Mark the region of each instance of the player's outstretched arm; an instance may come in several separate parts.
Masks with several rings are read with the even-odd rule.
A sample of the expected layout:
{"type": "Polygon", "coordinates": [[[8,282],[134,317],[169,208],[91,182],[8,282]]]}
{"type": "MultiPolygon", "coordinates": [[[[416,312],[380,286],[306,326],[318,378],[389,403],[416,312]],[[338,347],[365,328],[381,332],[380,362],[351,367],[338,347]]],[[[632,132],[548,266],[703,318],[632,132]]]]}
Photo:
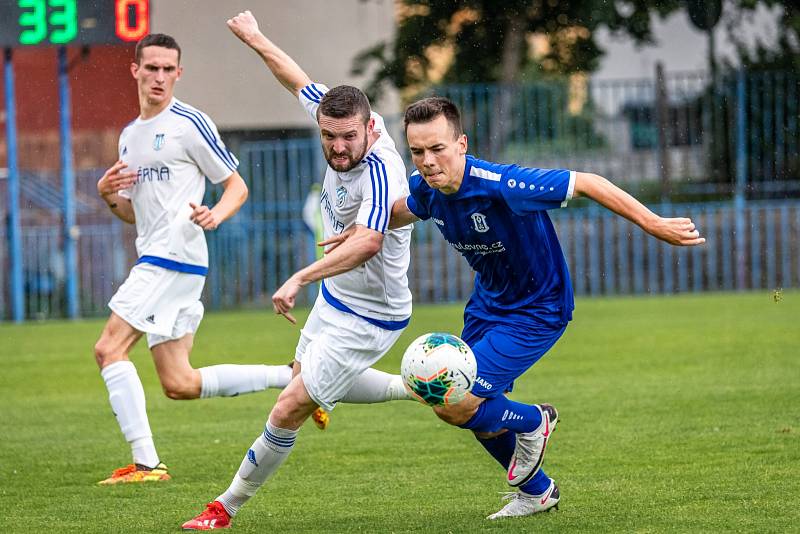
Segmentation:
{"type": "Polygon", "coordinates": [[[249,10],[241,13],[226,21],[229,29],[243,42],[258,53],[277,80],[296,97],[302,88],[311,83],[310,79],[293,59],[268,39],[259,29],[258,22],[249,10]]]}
{"type": "Polygon", "coordinates": [[[130,200],[119,195],[119,191],[126,189],[132,186],[136,178],[136,172],[123,172],[127,167],[125,163],[120,160],[107,170],[97,183],[97,187],[98,193],[114,214],[116,216],[125,222],[135,225],[135,214],[130,200]]]}
{"type": "Polygon", "coordinates": [[[574,189],[574,196],[585,196],[597,202],[612,211],[636,224],[655,237],[673,245],[687,246],[698,245],[705,243],[705,238],[701,237],[693,222],[688,218],[664,218],[654,213],[628,193],[616,186],[606,179],[596,174],[577,172],[574,189]]]}
{"type": "Polygon", "coordinates": [[[234,171],[222,184],[224,191],[218,202],[211,208],[204,206],[198,206],[193,203],[189,203],[193,211],[190,217],[192,221],[200,226],[205,230],[214,230],[223,222],[235,214],[245,202],[248,196],[248,189],[246,184],[238,172],[234,171]]]}
{"type": "Polygon", "coordinates": [[[396,200],[392,206],[391,217],[389,223],[389,228],[392,229],[400,228],[419,220],[419,218],[410,211],[407,204],[407,197],[403,197],[396,200]]]}
{"type": "Polygon", "coordinates": [[[314,282],[349,271],[363,264],[380,251],[383,243],[383,234],[361,225],[355,225],[355,229],[346,240],[325,256],[296,273],[279,288],[272,298],[274,309],[276,313],[284,315],[290,322],[297,323],[291,312],[294,306],[296,295],[304,287],[314,282]]]}

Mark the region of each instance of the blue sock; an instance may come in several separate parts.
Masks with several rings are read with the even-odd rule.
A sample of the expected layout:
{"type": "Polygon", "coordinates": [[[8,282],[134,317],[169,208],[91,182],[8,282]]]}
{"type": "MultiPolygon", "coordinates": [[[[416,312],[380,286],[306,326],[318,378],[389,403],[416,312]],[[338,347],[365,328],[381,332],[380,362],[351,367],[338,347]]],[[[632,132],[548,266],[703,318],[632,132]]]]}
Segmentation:
{"type": "Polygon", "coordinates": [[[497,432],[503,428],[514,432],[530,432],[536,430],[542,422],[542,415],[540,410],[537,406],[524,404],[512,401],[502,395],[484,401],[480,404],[476,413],[468,422],[460,426],[464,428],[479,432],[497,432]]]}
{"type": "MultiPolygon", "coordinates": [[[[493,457],[507,470],[516,444],[516,433],[509,431],[493,438],[485,439],[477,438],[479,442],[486,450],[493,457]]],[[[540,469],[532,479],[520,487],[521,490],[530,495],[539,495],[547,491],[550,483],[550,478],[540,469]]]]}
{"type": "Polygon", "coordinates": [[[507,470],[509,466],[511,457],[512,457],[516,442],[516,432],[508,431],[493,438],[485,439],[477,438],[479,442],[491,456],[507,470]]]}
{"type": "Polygon", "coordinates": [[[550,484],[550,479],[541,468],[531,480],[521,486],[520,485],[520,490],[530,495],[540,495],[547,491],[550,484]]]}

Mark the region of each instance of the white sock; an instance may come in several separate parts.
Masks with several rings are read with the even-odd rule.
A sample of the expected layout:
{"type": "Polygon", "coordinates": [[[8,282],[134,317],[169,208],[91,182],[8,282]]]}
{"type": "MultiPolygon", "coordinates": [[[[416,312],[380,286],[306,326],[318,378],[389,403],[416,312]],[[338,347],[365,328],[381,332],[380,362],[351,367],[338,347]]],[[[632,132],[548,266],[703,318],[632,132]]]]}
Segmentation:
{"type": "Polygon", "coordinates": [[[352,387],[344,396],[340,401],[345,403],[366,404],[384,402],[394,400],[413,400],[403,384],[401,375],[394,375],[371,368],[367,368],[358,378],[352,387]]]}
{"type": "Polygon", "coordinates": [[[140,464],[150,467],[158,466],[159,458],[155,448],[149,423],[146,412],[146,405],[143,387],[133,362],[123,360],[109,365],[101,370],[101,375],[105,382],[109,393],[109,400],[122,432],[131,446],[134,463],[140,464]]]}
{"type": "Polygon", "coordinates": [[[218,396],[228,397],[260,391],[270,388],[284,388],[292,379],[292,368],[287,365],[245,365],[223,364],[198,369],[201,375],[201,398],[206,398],[218,396]]]}
{"type": "Polygon", "coordinates": [[[279,428],[267,422],[264,433],[256,439],[243,460],[237,473],[228,489],[216,499],[222,504],[230,516],[235,515],[243,504],[252,497],[263,484],[273,475],[286,459],[293,448],[298,431],[279,428]]]}

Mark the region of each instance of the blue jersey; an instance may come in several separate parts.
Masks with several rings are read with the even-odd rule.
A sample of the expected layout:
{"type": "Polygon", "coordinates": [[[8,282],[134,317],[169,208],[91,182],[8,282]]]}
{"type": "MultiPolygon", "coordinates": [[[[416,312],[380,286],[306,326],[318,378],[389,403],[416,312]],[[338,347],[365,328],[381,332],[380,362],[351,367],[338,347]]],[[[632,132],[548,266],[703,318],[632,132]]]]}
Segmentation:
{"type": "Polygon", "coordinates": [[[446,240],[463,255],[476,273],[473,293],[465,310],[466,317],[506,322],[529,321],[563,327],[571,318],[574,307],[573,292],[568,269],[554,228],[545,210],[566,206],[573,193],[575,173],[567,170],[534,169],[483,161],[468,155],[462,183],[458,191],[449,195],[430,188],[417,171],[409,179],[410,195],[407,201],[408,209],[422,220],[432,219],[446,240]]]}

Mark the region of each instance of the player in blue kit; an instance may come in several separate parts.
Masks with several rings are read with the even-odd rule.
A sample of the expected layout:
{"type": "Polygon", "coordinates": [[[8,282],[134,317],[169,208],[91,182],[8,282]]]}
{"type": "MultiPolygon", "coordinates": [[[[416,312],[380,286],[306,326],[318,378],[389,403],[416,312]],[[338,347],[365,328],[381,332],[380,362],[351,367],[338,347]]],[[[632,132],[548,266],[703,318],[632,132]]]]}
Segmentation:
{"type": "Polygon", "coordinates": [[[390,227],[400,227],[421,219],[432,219],[446,240],[464,256],[476,273],[473,293],[465,308],[463,338],[472,348],[479,366],[475,386],[463,402],[433,409],[446,422],[473,431],[483,447],[507,470],[508,484],[519,488],[508,504],[488,519],[529,515],[556,507],[560,498],[558,486],[541,469],[547,442],[558,421],[558,411],[550,404],[531,405],[512,401],[503,394],[512,389],[513,382],[534,364],[559,340],[572,316],[574,301],[569,272],[557,236],[546,210],[565,207],[571,198],[584,195],[636,224],[653,236],[674,245],[698,245],[705,242],[689,218],[661,218],[621,189],[595,174],[563,170],[536,169],[484,161],[467,154],[467,138],[463,133],[458,108],[446,98],[432,97],[413,103],[405,112],[404,122],[412,159],[417,169],[409,179],[410,195],[394,203],[390,227]]]}

